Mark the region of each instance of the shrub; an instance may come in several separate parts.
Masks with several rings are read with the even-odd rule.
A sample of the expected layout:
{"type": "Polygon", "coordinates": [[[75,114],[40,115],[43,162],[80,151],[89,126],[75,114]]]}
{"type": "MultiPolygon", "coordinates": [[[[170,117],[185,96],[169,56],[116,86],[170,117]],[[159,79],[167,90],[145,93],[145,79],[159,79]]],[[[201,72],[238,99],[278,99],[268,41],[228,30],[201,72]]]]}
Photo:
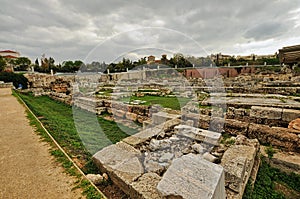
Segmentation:
{"type": "Polygon", "coordinates": [[[27,87],[28,81],[26,77],[25,78],[23,74],[19,74],[10,72],[0,72],[0,81],[9,82],[13,82],[14,87],[18,88],[20,83],[25,90],[27,87]]]}

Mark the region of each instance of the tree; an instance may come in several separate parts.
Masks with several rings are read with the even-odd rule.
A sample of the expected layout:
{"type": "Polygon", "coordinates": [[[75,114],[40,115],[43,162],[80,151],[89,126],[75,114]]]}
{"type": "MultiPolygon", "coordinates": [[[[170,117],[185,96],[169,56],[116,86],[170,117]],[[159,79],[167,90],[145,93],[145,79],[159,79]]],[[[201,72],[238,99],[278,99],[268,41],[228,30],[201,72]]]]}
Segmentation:
{"type": "Polygon", "coordinates": [[[15,70],[23,71],[27,70],[31,63],[31,60],[29,58],[25,57],[20,57],[16,59],[15,62],[15,70]]]}
{"type": "Polygon", "coordinates": [[[38,58],[36,58],[35,63],[36,66],[39,66],[39,63],[38,58]]]}
{"type": "Polygon", "coordinates": [[[4,70],[6,66],[6,61],[2,58],[4,57],[0,56],[0,72],[4,70]]]}

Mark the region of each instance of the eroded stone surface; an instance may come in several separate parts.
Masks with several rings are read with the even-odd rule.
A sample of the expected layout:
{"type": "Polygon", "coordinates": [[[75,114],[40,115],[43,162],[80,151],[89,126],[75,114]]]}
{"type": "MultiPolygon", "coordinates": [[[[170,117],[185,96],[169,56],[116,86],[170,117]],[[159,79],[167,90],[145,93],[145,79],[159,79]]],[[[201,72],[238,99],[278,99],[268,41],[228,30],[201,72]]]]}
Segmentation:
{"type": "Polygon", "coordinates": [[[163,176],[161,181],[158,184],[157,188],[163,197],[181,197],[185,199],[197,199],[201,198],[210,199],[225,198],[224,178],[223,169],[220,165],[213,164],[205,160],[199,155],[192,154],[188,154],[174,160],[171,165],[168,169],[163,176]]]}
{"type": "Polygon", "coordinates": [[[161,177],[155,173],[146,173],[140,177],[137,181],[132,183],[132,186],[135,191],[136,191],[136,196],[133,198],[150,199],[158,199],[162,198],[156,188],[158,184],[161,179],[161,177]]]}
{"type": "Polygon", "coordinates": [[[215,145],[219,142],[221,135],[220,133],[215,132],[197,128],[185,125],[179,125],[175,127],[176,132],[177,130],[177,135],[185,136],[186,137],[199,141],[204,142],[215,145]]]}
{"type": "Polygon", "coordinates": [[[259,144],[257,140],[248,140],[245,136],[239,135],[236,139],[236,143],[228,148],[225,152],[221,160],[221,164],[224,168],[225,176],[225,186],[230,189],[228,193],[230,192],[231,198],[241,198],[250,175],[255,161],[255,159],[259,150],[259,144]]]}
{"type": "Polygon", "coordinates": [[[141,159],[141,153],[135,149],[131,146],[123,142],[120,142],[116,144],[106,147],[100,151],[96,153],[93,157],[94,161],[101,171],[107,173],[110,177],[122,190],[126,190],[130,193],[131,189],[130,184],[137,179],[144,173],[144,169],[140,159],[141,159]]]}

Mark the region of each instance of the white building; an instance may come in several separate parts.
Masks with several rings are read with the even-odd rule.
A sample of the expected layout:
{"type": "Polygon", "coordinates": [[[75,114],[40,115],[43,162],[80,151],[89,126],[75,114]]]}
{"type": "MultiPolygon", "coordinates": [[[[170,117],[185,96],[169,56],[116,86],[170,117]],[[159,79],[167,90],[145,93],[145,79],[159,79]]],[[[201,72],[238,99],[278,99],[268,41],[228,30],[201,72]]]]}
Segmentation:
{"type": "Polygon", "coordinates": [[[1,56],[5,58],[16,58],[20,57],[20,53],[15,51],[7,50],[2,50],[4,51],[0,51],[0,56],[1,56]]]}

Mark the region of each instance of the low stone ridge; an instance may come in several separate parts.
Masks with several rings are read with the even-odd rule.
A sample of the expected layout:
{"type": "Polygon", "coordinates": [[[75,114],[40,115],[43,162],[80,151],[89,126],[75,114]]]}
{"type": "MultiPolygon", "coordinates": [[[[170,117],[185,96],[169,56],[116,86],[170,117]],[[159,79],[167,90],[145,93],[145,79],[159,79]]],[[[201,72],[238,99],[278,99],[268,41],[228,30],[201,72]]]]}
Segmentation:
{"type": "Polygon", "coordinates": [[[172,164],[163,176],[161,181],[158,184],[157,188],[163,198],[169,198],[197,199],[199,198],[212,199],[218,199],[225,198],[224,177],[223,168],[219,165],[217,165],[205,160],[199,155],[189,154],[173,160],[172,164]]]}

